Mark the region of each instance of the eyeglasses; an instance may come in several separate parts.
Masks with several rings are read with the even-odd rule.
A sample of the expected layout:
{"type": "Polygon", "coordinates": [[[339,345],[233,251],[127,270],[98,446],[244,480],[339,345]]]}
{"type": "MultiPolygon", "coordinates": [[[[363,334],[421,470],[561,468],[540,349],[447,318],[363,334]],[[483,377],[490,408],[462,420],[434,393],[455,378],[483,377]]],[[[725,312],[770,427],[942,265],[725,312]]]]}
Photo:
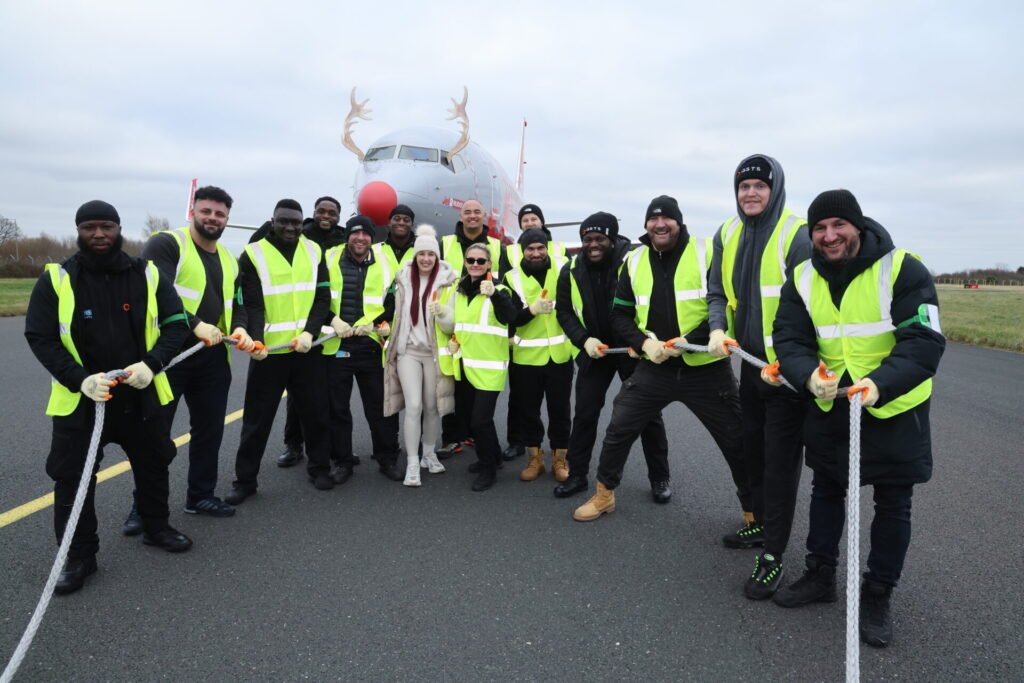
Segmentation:
{"type": "Polygon", "coordinates": [[[468,257],[464,259],[466,264],[471,265],[485,265],[489,262],[487,258],[476,258],[468,257]]]}

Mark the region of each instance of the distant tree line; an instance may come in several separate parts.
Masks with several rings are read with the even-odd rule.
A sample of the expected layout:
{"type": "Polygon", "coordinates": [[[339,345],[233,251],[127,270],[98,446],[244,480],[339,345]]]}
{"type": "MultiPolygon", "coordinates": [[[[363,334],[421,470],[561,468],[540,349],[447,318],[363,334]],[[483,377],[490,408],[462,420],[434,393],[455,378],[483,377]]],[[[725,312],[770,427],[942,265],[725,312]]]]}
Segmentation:
{"type": "Polygon", "coordinates": [[[1004,264],[997,264],[996,267],[984,269],[971,269],[935,275],[935,281],[940,284],[971,284],[975,283],[986,285],[1009,285],[1024,286],[1024,266],[1019,267],[1014,271],[1004,264]]]}
{"type": "MultiPolygon", "coordinates": [[[[38,237],[24,237],[16,221],[0,216],[0,277],[18,278],[23,277],[38,277],[46,264],[59,262],[78,251],[76,234],[56,239],[45,234],[38,237]]],[[[141,253],[145,241],[125,238],[123,248],[128,254],[137,255],[141,253]]]]}

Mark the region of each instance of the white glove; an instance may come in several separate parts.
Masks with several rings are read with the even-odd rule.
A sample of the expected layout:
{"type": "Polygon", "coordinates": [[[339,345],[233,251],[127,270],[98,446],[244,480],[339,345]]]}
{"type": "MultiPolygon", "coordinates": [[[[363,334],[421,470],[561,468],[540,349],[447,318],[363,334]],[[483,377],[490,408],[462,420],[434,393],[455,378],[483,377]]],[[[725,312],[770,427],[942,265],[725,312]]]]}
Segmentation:
{"type": "Polygon", "coordinates": [[[435,302],[433,302],[427,306],[435,320],[439,325],[444,326],[453,323],[453,313],[450,307],[435,302]],[[434,308],[436,306],[436,311],[434,308]]]}
{"type": "Polygon", "coordinates": [[[780,378],[779,361],[775,361],[761,369],[760,375],[762,380],[767,384],[774,387],[779,387],[783,385],[780,378]]]}
{"type": "Polygon", "coordinates": [[[593,337],[589,337],[584,344],[584,349],[588,356],[594,359],[600,358],[604,356],[603,351],[598,347],[605,347],[602,341],[593,337]]]}
{"type": "Polygon", "coordinates": [[[495,289],[493,282],[489,279],[486,279],[481,282],[480,287],[480,292],[483,296],[487,297],[491,297],[494,293],[495,289]]]}
{"type": "Polygon", "coordinates": [[[434,317],[437,318],[442,315],[442,311],[448,308],[439,302],[435,299],[428,303],[427,308],[428,312],[434,317]]]}
{"type": "Polygon", "coordinates": [[[251,351],[250,354],[253,359],[257,361],[261,361],[267,358],[270,353],[264,345],[260,344],[260,346],[251,351]]]}
{"type": "Polygon", "coordinates": [[[447,348],[450,354],[454,356],[458,353],[461,347],[457,340],[454,336],[449,339],[447,344],[447,348]]]}
{"type": "Polygon", "coordinates": [[[684,344],[688,342],[685,337],[679,336],[668,341],[665,344],[664,352],[667,357],[679,357],[683,354],[684,350],[674,347],[676,343],[684,344]]]}
{"type": "Polygon", "coordinates": [[[311,333],[304,331],[292,341],[292,348],[298,353],[308,353],[312,347],[313,338],[311,333]]]}
{"type": "Polygon", "coordinates": [[[335,332],[338,338],[349,338],[352,334],[352,328],[349,324],[342,320],[338,316],[334,316],[329,324],[335,332]]]}
{"type": "Polygon", "coordinates": [[[193,334],[199,339],[205,343],[206,347],[214,346],[223,342],[223,333],[217,326],[204,322],[199,322],[193,330],[193,334]]]}
{"type": "Polygon", "coordinates": [[[236,348],[242,351],[250,351],[254,344],[254,342],[245,329],[241,327],[236,327],[230,337],[237,340],[236,348]]]}
{"type": "Polygon", "coordinates": [[[716,329],[711,331],[708,346],[708,351],[710,355],[718,357],[727,357],[732,353],[725,342],[736,342],[727,336],[723,330],[716,329]]]}
{"type": "Polygon", "coordinates": [[[837,394],[839,380],[839,376],[833,373],[829,376],[824,378],[822,376],[828,372],[824,362],[821,362],[818,369],[813,372],[806,382],[807,389],[819,400],[834,400],[837,394]]]}
{"type": "Polygon", "coordinates": [[[145,363],[140,361],[125,368],[129,375],[124,381],[131,387],[139,390],[144,389],[152,382],[154,375],[151,369],[145,363]]]}
{"type": "Polygon", "coordinates": [[[656,339],[646,339],[642,345],[642,349],[650,361],[656,364],[660,364],[668,358],[664,343],[656,339]]]}
{"type": "Polygon", "coordinates": [[[391,328],[388,321],[383,321],[376,329],[378,336],[383,339],[388,337],[391,333],[391,328]]]}
{"type": "Polygon", "coordinates": [[[114,380],[105,379],[104,373],[98,373],[89,376],[83,381],[80,388],[80,392],[90,399],[96,402],[104,402],[111,398],[109,391],[115,384],[114,380]]]}
{"type": "Polygon", "coordinates": [[[554,309],[555,302],[543,298],[541,298],[529,305],[529,309],[532,315],[536,316],[538,315],[551,313],[554,309]]]}
{"type": "Polygon", "coordinates": [[[879,400],[879,391],[874,381],[869,378],[865,377],[850,386],[848,390],[848,396],[852,397],[854,393],[862,392],[862,407],[871,407],[879,400]]]}
{"type": "Polygon", "coordinates": [[[363,325],[357,326],[353,329],[353,334],[356,336],[367,336],[374,331],[372,324],[363,325]]]}

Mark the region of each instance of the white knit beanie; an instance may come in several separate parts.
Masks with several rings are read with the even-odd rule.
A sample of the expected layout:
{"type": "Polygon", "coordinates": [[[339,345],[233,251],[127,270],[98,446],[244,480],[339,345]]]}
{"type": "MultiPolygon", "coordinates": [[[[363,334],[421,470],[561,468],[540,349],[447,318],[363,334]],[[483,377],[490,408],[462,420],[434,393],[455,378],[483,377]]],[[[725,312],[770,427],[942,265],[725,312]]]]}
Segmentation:
{"type": "Polygon", "coordinates": [[[440,250],[438,241],[436,238],[436,231],[432,226],[425,224],[421,224],[417,228],[415,233],[416,237],[413,250],[414,255],[424,251],[428,251],[434,253],[437,258],[440,258],[440,250]]]}

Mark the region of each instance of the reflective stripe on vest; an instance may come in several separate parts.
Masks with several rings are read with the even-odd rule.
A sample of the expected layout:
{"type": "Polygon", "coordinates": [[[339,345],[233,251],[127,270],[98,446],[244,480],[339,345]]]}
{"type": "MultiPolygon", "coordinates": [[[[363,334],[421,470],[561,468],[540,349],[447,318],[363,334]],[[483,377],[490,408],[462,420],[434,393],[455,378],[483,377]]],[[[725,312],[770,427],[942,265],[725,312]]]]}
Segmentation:
{"type": "MultiPolygon", "coordinates": [[[[346,321],[353,327],[372,325],[385,311],[384,303],[387,291],[391,285],[393,278],[389,263],[380,244],[371,245],[374,262],[367,267],[363,285],[362,299],[363,309],[361,318],[356,321],[346,321]]],[[[343,245],[328,250],[326,258],[330,282],[331,297],[330,310],[336,316],[340,316],[341,299],[344,282],[341,266],[341,260],[345,249],[343,245]]],[[[334,356],[340,348],[341,340],[334,336],[322,345],[323,355],[334,356]]],[[[381,339],[376,332],[372,332],[369,337],[381,344],[381,339]]],[[[325,326],[322,330],[325,334],[333,329],[325,326]]]]}
{"type": "MultiPolygon", "coordinates": [[[[516,334],[512,339],[513,346],[512,361],[517,365],[544,366],[550,361],[556,363],[566,363],[572,356],[572,345],[567,339],[553,311],[551,313],[535,316],[526,324],[516,328],[516,334]]],[[[506,279],[518,295],[525,307],[539,299],[544,289],[550,294],[557,291],[558,276],[566,261],[563,257],[551,257],[549,267],[546,272],[543,286],[533,277],[526,274],[519,265],[508,272],[506,279]]]]}
{"type": "MultiPolygon", "coordinates": [[[[457,274],[464,275],[464,264],[463,247],[455,234],[443,236],[441,243],[445,261],[450,265],[457,274]]],[[[499,239],[487,236],[487,245],[490,256],[492,274],[496,279],[500,262],[501,250],[501,244],[499,239]]]]}
{"type": "Polygon", "coordinates": [[[460,347],[452,365],[456,379],[460,379],[462,374],[477,390],[502,391],[505,385],[509,358],[508,333],[507,327],[501,324],[494,315],[491,298],[476,294],[470,302],[464,294],[455,292],[455,331],[460,347]]]}
{"type": "MultiPolygon", "coordinates": [[[[314,300],[317,283],[317,271],[321,256],[320,246],[300,235],[291,263],[287,261],[278,249],[266,238],[247,245],[245,250],[256,269],[261,281],[265,315],[264,334],[264,344],[269,347],[289,343],[303,331],[314,300]]],[[[290,353],[293,349],[286,347],[272,352],[276,354],[290,353]]]]}
{"type": "Polygon", "coordinates": [[[415,248],[413,244],[405,251],[401,259],[398,259],[393,247],[387,243],[372,246],[378,247],[386,262],[390,279],[387,284],[390,287],[400,268],[411,262],[415,255],[415,248]]]}
{"type": "MultiPolygon", "coordinates": [[[[886,254],[858,276],[848,285],[838,308],[834,305],[827,281],[819,275],[808,259],[796,267],[794,274],[796,288],[815,328],[821,360],[839,377],[848,371],[853,381],[858,381],[880,366],[895,346],[895,327],[892,323],[891,312],[893,287],[908,252],[897,249],[886,254]]],[[[913,408],[930,397],[932,381],[928,379],[904,394],[895,398],[879,408],[871,407],[867,409],[875,417],[884,419],[913,408]]],[[[833,401],[815,400],[818,407],[825,412],[831,411],[833,401]]]]}

